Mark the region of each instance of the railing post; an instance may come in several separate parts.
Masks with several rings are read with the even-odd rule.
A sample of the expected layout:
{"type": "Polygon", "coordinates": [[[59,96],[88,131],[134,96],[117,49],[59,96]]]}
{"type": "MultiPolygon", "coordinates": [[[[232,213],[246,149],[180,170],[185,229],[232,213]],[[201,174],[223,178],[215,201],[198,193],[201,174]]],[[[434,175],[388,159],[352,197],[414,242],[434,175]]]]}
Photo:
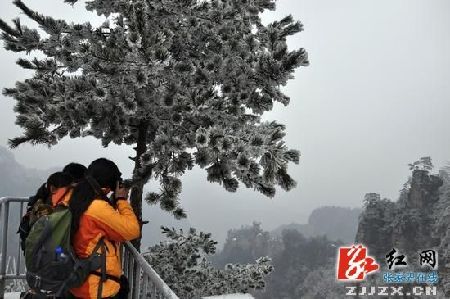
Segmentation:
{"type": "MultiPolygon", "coordinates": [[[[19,245],[17,249],[16,258],[16,275],[19,276],[21,268],[21,244],[19,241],[19,245]]],[[[20,222],[23,216],[24,204],[23,202],[20,202],[20,209],[19,220],[19,224],[20,226],[20,222]]]]}
{"type": "Polygon", "coordinates": [[[141,269],[140,265],[137,263],[135,263],[133,269],[134,275],[133,286],[132,286],[134,291],[132,299],[139,299],[140,297],[140,291],[141,269]]]}
{"type": "Polygon", "coordinates": [[[0,266],[0,299],[4,299],[4,292],[6,284],[6,274],[7,252],[7,241],[8,227],[9,205],[9,201],[6,201],[3,203],[0,202],[0,204],[2,207],[2,220],[3,218],[2,229],[1,257],[0,266]]]}

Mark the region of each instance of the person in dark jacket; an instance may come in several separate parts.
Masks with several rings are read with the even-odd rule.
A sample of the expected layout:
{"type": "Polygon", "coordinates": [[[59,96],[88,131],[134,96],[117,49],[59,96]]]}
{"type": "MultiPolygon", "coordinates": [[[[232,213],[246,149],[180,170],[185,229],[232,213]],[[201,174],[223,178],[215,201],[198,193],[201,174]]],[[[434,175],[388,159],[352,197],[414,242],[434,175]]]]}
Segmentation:
{"type": "Polygon", "coordinates": [[[65,166],[62,172],[56,172],[49,176],[47,180],[37,191],[35,195],[30,197],[27,206],[27,210],[20,223],[18,231],[22,250],[25,250],[25,241],[34,223],[39,217],[49,213],[59,203],[63,202],[67,204],[71,194],[71,190],[85,175],[87,168],[83,165],[76,163],[70,163],[65,166]]]}

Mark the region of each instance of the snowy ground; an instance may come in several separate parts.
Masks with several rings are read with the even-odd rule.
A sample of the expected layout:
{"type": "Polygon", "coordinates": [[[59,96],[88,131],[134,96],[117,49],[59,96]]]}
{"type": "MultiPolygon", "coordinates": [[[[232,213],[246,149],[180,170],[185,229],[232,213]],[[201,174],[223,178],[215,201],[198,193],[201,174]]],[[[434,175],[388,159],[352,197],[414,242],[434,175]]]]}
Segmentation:
{"type": "Polygon", "coordinates": [[[14,292],[16,293],[5,293],[4,299],[19,299],[20,297],[20,293],[18,292],[14,292]]]}
{"type": "Polygon", "coordinates": [[[209,297],[205,297],[202,299],[251,299],[255,298],[248,294],[231,294],[227,295],[215,296],[209,297]]]}

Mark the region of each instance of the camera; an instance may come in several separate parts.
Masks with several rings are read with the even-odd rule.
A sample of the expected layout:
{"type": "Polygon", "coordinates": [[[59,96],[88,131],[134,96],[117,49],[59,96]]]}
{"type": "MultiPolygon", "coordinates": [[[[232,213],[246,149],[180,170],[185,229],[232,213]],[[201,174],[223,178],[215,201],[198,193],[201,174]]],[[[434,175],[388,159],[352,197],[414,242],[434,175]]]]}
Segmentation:
{"type": "Polygon", "coordinates": [[[131,179],[122,179],[122,177],[119,181],[119,184],[120,188],[124,188],[129,189],[133,186],[133,180],[131,179]]]}

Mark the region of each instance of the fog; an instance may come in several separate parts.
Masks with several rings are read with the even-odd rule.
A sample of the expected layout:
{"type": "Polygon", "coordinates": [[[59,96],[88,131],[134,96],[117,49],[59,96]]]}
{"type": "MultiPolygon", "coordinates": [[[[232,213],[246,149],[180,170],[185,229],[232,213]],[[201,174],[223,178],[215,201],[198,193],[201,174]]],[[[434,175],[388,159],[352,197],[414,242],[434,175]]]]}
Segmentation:
{"type": "MultiPolygon", "coordinates": [[[[294,79],[284,89],[291,98],[289,107],[278,106],[264,118],[278,120],[287,125],[287,142],[289,146],[300,150],[302,154],[300,165],[290,165],[290,172],[298,182],[298,187],[290,192],[279,191],[274,199],[269,199],[251,190],[241,188],[236,194],[228,193],[221,186],[206,182],[206,172],[197,168],[185,175],[181,203],[187,211],[190,224],[198,229],[211,232],[219,239],[223,239],[227,229],[256,221],[262,222],[262,228],[270,230],[282,224],[294,222],[303,223],[313,209],[325,205],[333,205],[354,207],[361,206],[364,193],[375,192],[395,200],[409,173],[407,164],[423,156],[431,156],[435,165],[443,165],[450,157],[449,119],[450,103],[450,2],[443,0],[428,1],[424,0],[367,1],[349,0],[340,1],[326,0],[280,0],[276,11],[263,15],[265,23],[291,14],[304,24],[304,31],[289,40],[290,49],[304,47],[309,53],[310,66],[298,70],[294,79]]],[[[132,163],[127,157],[133,153],[128,146],[102,148],[99,141],[91,138],[75,139],[66,138],[54,147],[23,145],[13,151],[19,163],[34,168],[47,168],[61,166],[72,160],[86,164],[101,156],[115,160],[124,174],[131,175],[132,163]]],[[[79,22],[91,20],[98,25],[102,19],[85,11],[81,2],[72,7],[59,0],[24,1],[42,13],[79,22]]],[[[19,56],[0,48],[0,87],[13,87],[15,81],[31,76],[14,63],[19,56]]],[[[15,125],[14,100],[0,96],[0,145],[6,145],[8,139],[20,134],[20,129],[15,125]]],[[[9,1],[0,1],[0,17],[8,21],[17,16],[20,11],[9,1]]],[[[26,15],[20,18],[26,23],[26,15]]],[[[149,209],[160,209],[155,205],[149,209]]]]}

